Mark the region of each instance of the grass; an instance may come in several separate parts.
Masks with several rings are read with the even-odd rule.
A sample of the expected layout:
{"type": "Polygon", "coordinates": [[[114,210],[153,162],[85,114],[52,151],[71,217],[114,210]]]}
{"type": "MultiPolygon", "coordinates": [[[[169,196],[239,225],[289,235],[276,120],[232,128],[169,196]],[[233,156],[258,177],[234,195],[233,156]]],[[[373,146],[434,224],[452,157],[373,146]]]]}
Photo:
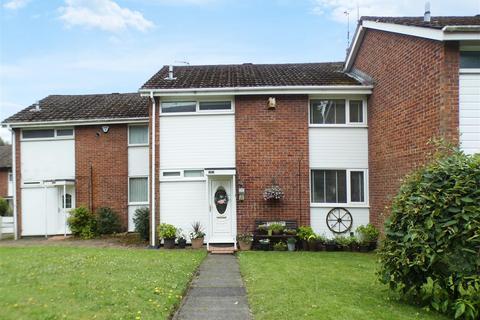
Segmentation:
{"type": "Polygon", "coordinates": [[[0,319],[165,319],[169,317],[178,305],[195,270],[206,255],[205,251],[183,250],[160,250],[70,247],[0,247],[0,319]]]}
{"type": "Polygon", "coordinates": [[[404,320],[419,319],[425,320],[434,319],[446,319],[441,315],[401,302],[384,286],[377,281],[375,274],[376,263],[374,254],[368,254],[341,252],[320,252],[316,253],[302,252],[289,253],[285,252],[240,252],[239,257],[240,267],[247,289],[249,302],[256,320],[267,319],[327,319],[344,320],[400,319],[404,320]]]}

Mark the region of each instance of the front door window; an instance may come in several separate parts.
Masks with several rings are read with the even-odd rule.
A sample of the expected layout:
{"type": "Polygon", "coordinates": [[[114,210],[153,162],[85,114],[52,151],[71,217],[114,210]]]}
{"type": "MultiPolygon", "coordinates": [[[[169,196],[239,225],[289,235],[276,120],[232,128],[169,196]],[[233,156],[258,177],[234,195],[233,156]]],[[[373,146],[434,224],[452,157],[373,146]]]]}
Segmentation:
{"type": "Polygon", "coordinates": [[[228,204],[228,196],[226,191],[224,187],[220,186],[219,186],[216,191],[214,195],[214,202],[218,213],[220,214],[224,214],[227,208],[228,204]]]}

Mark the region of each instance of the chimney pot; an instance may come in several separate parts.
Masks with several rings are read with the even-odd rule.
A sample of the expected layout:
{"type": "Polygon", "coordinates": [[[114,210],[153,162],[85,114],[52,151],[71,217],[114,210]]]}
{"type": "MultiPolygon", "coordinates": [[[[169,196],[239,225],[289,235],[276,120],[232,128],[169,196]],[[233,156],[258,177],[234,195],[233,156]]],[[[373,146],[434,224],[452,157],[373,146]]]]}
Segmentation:
{"type": "Polygon", "coordinates": [[[425,6],[424,18],[424,22],[431,22],[431,17],[430,6],[430,2],[428,1],[426,1],[425,6]]]}

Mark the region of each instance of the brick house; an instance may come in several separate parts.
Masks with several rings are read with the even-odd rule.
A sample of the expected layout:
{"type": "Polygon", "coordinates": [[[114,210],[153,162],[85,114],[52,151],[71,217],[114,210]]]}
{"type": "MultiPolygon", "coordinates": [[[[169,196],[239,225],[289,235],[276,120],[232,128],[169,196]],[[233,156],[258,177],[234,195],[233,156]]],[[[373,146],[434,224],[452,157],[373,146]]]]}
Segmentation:
{"type": "Polygon", "coordinates": [[[208,243],[233,243],[237,233],[253,229],[256,220],[284,221],[294,220],[330,237],[340,231],[347,233],[360,225],[371,222],[381,227],[383,215],[404,174],[427,159],[431,148],[426,142],[433,137],[444,137],[459,144],[468,153],[480,152],[480,17],[433,17],[428,23],[421,18],[362,17],[345,63],[255,64],[164,67],[143,85],[137,94],[49,96],[4,121],[12,130],[14,137],[16,219],[18,236],[69,233],[64,219],[69,208],[84,205],[93,210],[102,206],[112,207],[120,214],[125,230],[133,230],[132,218],[137,207],[150,206],[152,217],[152,235],[158,222],[169,222],[189,233],[193,221],[200,221],[206,230],[208,243]],[[282,200],[264,200],[263,191],[276,184],[285,192],[282,200]],[[341,223],[327,219],[328,213],[340,206],[352,216],[341,223]]]}
{"type": "Polygon", "coordinates": [[[0,198],[8,199],[6,200],[12,203],[13,191],[13,187],[12,164],[12,147],[9,145],[0,146],[0,198]]]}

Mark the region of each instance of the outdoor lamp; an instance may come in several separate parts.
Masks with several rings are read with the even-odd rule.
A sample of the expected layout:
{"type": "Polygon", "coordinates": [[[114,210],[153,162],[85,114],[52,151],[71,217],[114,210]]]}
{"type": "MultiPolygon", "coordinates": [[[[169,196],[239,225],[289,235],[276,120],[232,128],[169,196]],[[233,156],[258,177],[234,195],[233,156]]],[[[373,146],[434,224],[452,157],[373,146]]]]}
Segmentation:
{"type": "Polygon", "coordinates": [[[244,201],[245,197],[245,189],[243,183],[239,183],[238,192],[238,197],[239,201],[244,201]]]}

